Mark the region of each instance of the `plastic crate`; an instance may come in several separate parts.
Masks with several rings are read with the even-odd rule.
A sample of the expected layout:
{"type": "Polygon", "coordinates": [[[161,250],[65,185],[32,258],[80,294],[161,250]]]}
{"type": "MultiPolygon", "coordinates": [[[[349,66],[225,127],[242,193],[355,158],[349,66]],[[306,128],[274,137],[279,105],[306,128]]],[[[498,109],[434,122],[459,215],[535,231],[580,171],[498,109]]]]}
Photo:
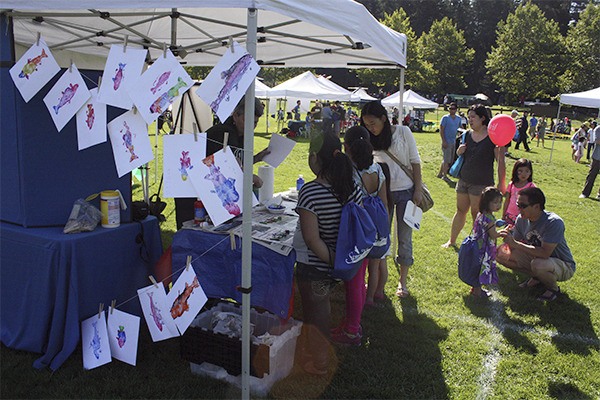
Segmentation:
{"type": "MultiPolygon", "coordinates": [[[[241,387],[241,339],[237,337],[232,337],[212,331],[211,321],[214,314],[220,312],[231,312],[241,315],[242,310],[239,306],[229,303],[220,303],[210,309],[198,315],[181,338],[181,355],[183,359],[191,362],[191,371],[195,373],[226,381],[241,387]]],[[[291,319],[285,322],[269,312],[260,313],[251,308],[250,323],[254,326],[250,354],[250,384],[252,392],[265,395],[275,382],[287,376],[293,367],[296,340],[300,333],[302,323],[291,319]],[[257,344],[254,338],[266,333],[272,335],[271,341],[267,344],[257,344]]]]}

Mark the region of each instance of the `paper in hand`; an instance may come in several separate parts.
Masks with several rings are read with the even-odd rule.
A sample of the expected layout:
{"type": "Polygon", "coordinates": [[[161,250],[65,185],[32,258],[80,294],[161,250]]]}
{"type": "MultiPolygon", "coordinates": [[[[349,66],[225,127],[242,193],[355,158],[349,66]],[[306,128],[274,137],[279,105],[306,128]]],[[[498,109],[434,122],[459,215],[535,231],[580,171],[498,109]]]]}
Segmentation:
{"type": "Polygon", "coordinates": [[[410,200],[407,203],[403,219],[406,224],[415,230],[420,230],[420,225],[422,218],[423,213],[422,209],[417,206],[410,200]]]}
{"type": "Polygon", "coordinates": [[[268,148],[270,151],[270,153],[263,157],[263,161],[275,168],[279,166],[285,159],[290,153],[295,146],[296,142],[284,136],[274,133],[271,138],[268,148]]]}

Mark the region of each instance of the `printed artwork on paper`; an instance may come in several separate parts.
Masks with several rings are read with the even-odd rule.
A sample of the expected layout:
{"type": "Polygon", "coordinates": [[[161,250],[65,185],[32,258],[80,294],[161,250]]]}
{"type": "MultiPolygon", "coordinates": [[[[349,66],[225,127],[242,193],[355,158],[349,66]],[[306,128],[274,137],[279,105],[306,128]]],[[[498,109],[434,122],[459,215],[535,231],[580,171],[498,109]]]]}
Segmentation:
{"type": "Polygon", "coordinates": [[[153,159],[153,154],[147,130],[147,126],[140,113],[129,111],[111,121],[108,125],[108,130],[118,175],[120,177],[132,171],[136,168],[147,163],[153,159]]]}
{"type": "Polygon", "coordinates": [[[74,63],[70,68],[66,70],[53,87],[44,98],[44,102],[59,132],[71,120],[83,105],[90,97],[90,93],[83,79],[74,63]]]}
{"type": "Polygon", "coordinates": [[[110,49],[103,73],[99,91],[99,101],[109,105],[121,108],[128,110],[132,108],[133,102],[129,95],[130,89],[140,77],[144,67],[147,50],[127,46],[124,51],[122,45],[112,45],[110,49]]]}
{"type": "Polygon", "coordinates": [[[136,365],[140,323],[140,317],[126,313],[113,308],[112,313],[109,308],[107,324],[108,338],[112,357],[119,360],[134,366],[136,365]]]}
{"type": "Polygon", "coordinates": [[[98,89],[94,88],[89,91],[91,96],[76,114],[78,145],[78,150],[82,150],[100,143],[104,143],[107,139],[106,125],[107,123],[107,109],[105,104],[98,101],[98,89]]]}
{"type": "Polygon", "coordinates": [[[167,303],[170,307],[169,312],[182,336],[206,302],[207,298],[200,284],[193,267],[191,266],[188,268],[184,268],[181,274],[170,291],[167,296],[167,303]]]}
{"type": "MultiPolygon", "coordinates": [[[[240,215],[243,211],[243,173],[230,147],[225,150],[221,150],[212,155],[207,157],[200,163],[192,169],[187,172],[196,191],[197,195],[202,201],[214,225],[217,226],[236,216],[240,215]]],[[[252,192],[253,205],[258,204],[258,201],[252,192]]]]}
{"type": "Polygon", "coordinates": [[[166,51],[166,56],[161,56],[136,80],[132,86],[128,88],[129,94],[135,105],[146,122],[150,124],[159,117],[173,103],[175,99],[182,95],[191,88],[194,82],[170,51],[166,51]]]}
{"type": "Polygon", "coordinates": [[[83,369],[89,370],[108,363],[112,361],[107,329],[105,312],[103,310],[100,314],[96,314],[81,322],[82,334],[83,369]]]}
{"type": "Polygon", "coordinates": [[[61,70],[44,40],[40,39],[38,44],[34,43],[11,68],[9,72],[14,83],[26,103],[30,101],[38,92],[41,89],[61,70]]]}
{"type": "Polygon", "coordinates": [[[201,164],[206,155],[206,148],[207,138],[206,133],[198,133],[195,140],[194,134],[187,134],[167,135],[163,136],[163,159],[164,193],[164,197],[198,197],[189,177],[189,171],[193,169],[197,164],[201,164]]]}
{"type": "Polygon", "coordinates": [[[198,96],[207,103],[222,122],[226,120],[231,114],[233,110],[250,85],[252,84],[260,69],[257,63],[244,47],[234,41],[232,45],[233,51],[230,49],[226,52],[202,83],[196,92],[198,96]]]}
{"type": "Polygon", "coordinates": [[[179,335],[176,326],[170,313],[170,306],[167,301],[167,297],[162,282],[158,282],[158,288],[153,285],[139,289],[137,291],[142,310],[153,341],[155,342],[171,338],[179,335]]]}
{"type": "Polygon", "coordinates": [[[263,161],[275,168],[279,166],[292,151],[296,143],[295,141],[284,136],[275,133],[271,135],[271,139],[268,146],[270,153],[263,157],[263,161]]]}

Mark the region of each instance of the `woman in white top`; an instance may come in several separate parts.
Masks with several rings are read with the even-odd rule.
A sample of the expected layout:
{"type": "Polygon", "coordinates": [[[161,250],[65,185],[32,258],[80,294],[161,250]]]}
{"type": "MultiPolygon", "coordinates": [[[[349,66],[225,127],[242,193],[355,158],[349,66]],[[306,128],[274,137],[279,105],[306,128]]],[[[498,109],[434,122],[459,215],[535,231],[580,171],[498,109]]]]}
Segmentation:
{"type": "Polygon", "coordinates": [[[400,280],[396,294],[400,297],[406,297],[410,295],[407,286],[407,276],[409,267],[414,264],[412,240],[412,228],[405,223],[403,218],[407,202],[411,199],[415,204],[420,205],[422,198],[422,191],[421,162],[413,134],[408,127],[404,126],[391,125],[386,110],[378,100],[366,103],[361,112],[361,124],[366,127],[370,134],[371,143],[374,149],[374,155],[375,161],[388,164],[390,172],[390,190],[396,212],[398,249],[395,261],[400,267],[400,280]],[[398,164],[394,158],[412,171],[412,176],[408,176],[398,164]],[[387,152],[391,153],[394,157],[390,157],[387,152]]]}

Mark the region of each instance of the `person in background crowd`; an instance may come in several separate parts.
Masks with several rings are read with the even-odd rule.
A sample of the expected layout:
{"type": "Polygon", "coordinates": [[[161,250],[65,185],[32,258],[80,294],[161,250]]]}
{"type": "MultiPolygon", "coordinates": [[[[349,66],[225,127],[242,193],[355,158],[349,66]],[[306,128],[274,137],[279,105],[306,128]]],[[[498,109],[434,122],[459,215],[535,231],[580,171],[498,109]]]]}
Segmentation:
{"type": "Polygon", "coordinates": [[[537,143],[536,147],[539,147],[540,139],[542,142],[542,147],[545,148],[545,143],[544,141],[547,124],[546,117],[542,117],[538,123],[537,138],[537,143]]]}
{"type": "Polygon", "coordinates": [[[594,132],[597,127],[598,126],[596,121],[592,120],[591,122],[590,120],[590,127],[588,130],[586,138],[587,140],[587,159],[589,162],[590,158],[590,155],[593,153],[595,145],[596,139],[594,132]]]}
{"type": "MultiPolygon", "coordinates": [[[[228,132],[228,146],[233,152],[240,165],[243,165],[244,132],[245,120],[244,116],[245,110],[245,97],[242,97],[230,117],[226,119],[223,123],[214,125],[206,131],[207,136],[206,149],[206,156],[212,155],[223,148],[223,144],[225,132],[228,132]]],[[[177,229],[181,228],[184,222],[194,218],[194,203],[197,198],[175,198],[175,205],[177,229]]],[[[254,123],[254,129],[264,111],[264,106],[259,99],[255,98],[254,123]]],[[[271,151],[267,148],[254,155],[254,163],[261,161],[271,151]]],[[[262,181],[257,175],[253,175],[253,183],[255,188],[260,188],[262,185],[262,181]]]]}
{"type": "Polygon", "coordinates": [[[498,188],[503,194],[505,190],[505,148],[496,146],[489,137],[487,126],[491,118],[490,111],[483,104],[476,104],[469,108],[468,115],[471,128],[467,133],[465,143],[460,145],[456,153],[464,156],[464,162],[460,174],[460,178],[456,187],[457,196],[456,211],[453,217],[449,241],[442,245],[443,248],[456,247],[456,240],[466,221],[467,212],[471,210],[472,220],[475,221],[479,208],[480,197],[485,187],[494,185],[494,160],[497,160],[498,188]]]}
{"type": "Polygon", "coordinates": [[[464,112],[461,111],[459,114],[459,115],[461,119],[461,126],[463,129],[467,129],[468,124],[468,120],[464,113],[464,112]]]}
{"type": "Polygon", "coordinates": [[[301,100],[297,100],[295,107],[292,110],[292,112],[294,116],[294,120],[299,121],[300,119],[300,112],[301,112],[300,108],[301,104],[301,100]]]}
{"type": "Polygon", "coordinates": [[[515,162],[513,167],[511,181],[508,185],[505,195],[505,200],[503,210],[502,217],[509,226],[513,226],[519,213],[519,210],[517,204],[518,193],[524,188],[537,186],[532,181],[533,172],[532,161],[522,158],[515,162]]]}
{"type": "Polygon", "coordinates": [[[543,301],[553,301],[559,296],[561,292],[557,282],[569,280],[574,274],[576,269],[576,264],[565,238],[565,225],[562,219],[554,213],[545,210],[545,196],[540,188],[528,188],[522,190],[518,196],[517,205],[520,210],[520,215],[517,219],[513,232],[505,228],[499,232],[510,251],[498,251],[496,259],[500,264],[519,273],[526,274],[530,278],[518,286],[522,288],[531,288],[540,285],[547,290],[536,299],[543,301]]]}
{"type": "Polygon", "coordinates": [[[323,132],[326,133],[333,133],[333,111],[331,107],[329,102],[326,102],[323,107],[322,110],[323,132]]]}
{"type": "MultiPolygon", "coordinates": [[[[600,126],[594,120],[593,124],[594,128],[592,135],[594,142],[588,143],[588,147],[593,144],[594,150],[592,154],[592,158],[588,174],[586,178],[584,187],[580,196],[580,198],[586,198],[590,196],[597,176],[600,170],[600,126]]],[[[600,186],[596,198],[600,201],[600,186]]]]}
{"type": "Polygon", "coordinates": [[[533,140],[535,137],[537,130],[538,120],[533,112],[529,121],[529,135],[531,136],[531,140],[533,140]]]}
{"type": "Polygon", "coordinates": [[[457,109],[457,104],[453,102],[448,106],[449,113],[443,116],[440,122],[440,132],[443,157],[437,177],[448,181],[449,177],[447,176],[449,168],[453,162],[454,158],[457,133],[461,125],[461,118],[456,115],[457,109]]]}
{"type": "Polygon", "coordinates": [[[518,136],[518,140],[515,146],[515,150],[518,150],[521,143],[523,143],[523,146],[526,152],[530,151],[528,144],[528,129],[529,125],[528,118],[528,112],[524,110],[523,115],[520,120],[522,124],[518,128],[519,135],[518,136]]]}

